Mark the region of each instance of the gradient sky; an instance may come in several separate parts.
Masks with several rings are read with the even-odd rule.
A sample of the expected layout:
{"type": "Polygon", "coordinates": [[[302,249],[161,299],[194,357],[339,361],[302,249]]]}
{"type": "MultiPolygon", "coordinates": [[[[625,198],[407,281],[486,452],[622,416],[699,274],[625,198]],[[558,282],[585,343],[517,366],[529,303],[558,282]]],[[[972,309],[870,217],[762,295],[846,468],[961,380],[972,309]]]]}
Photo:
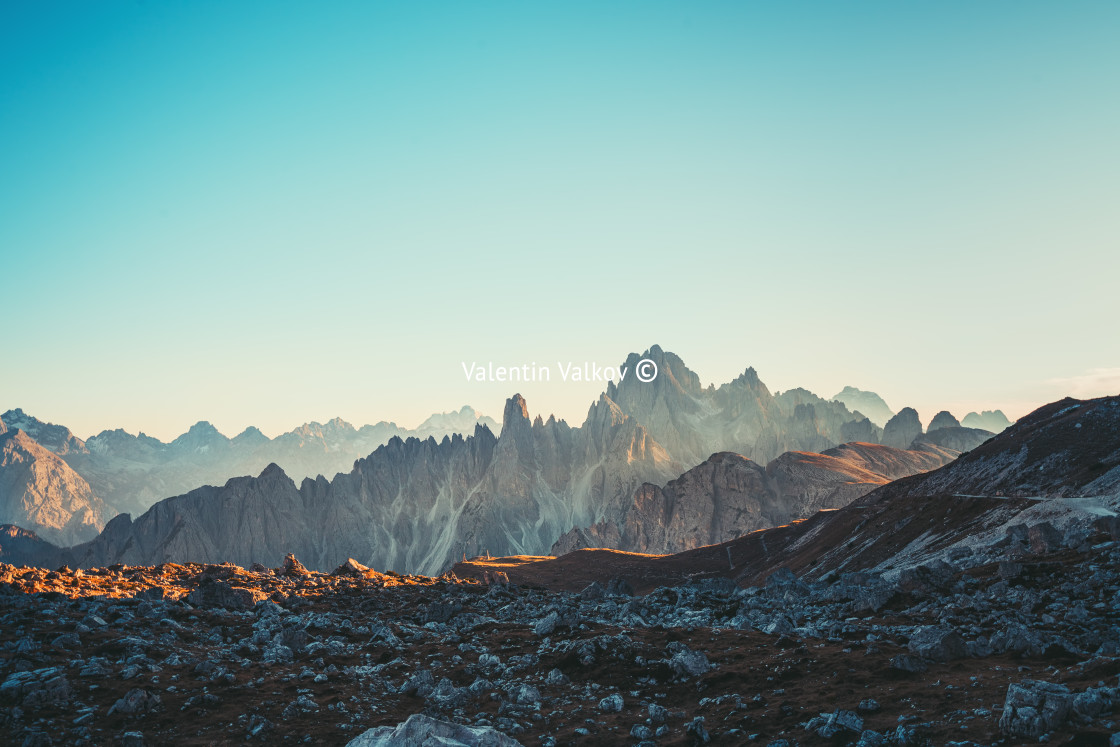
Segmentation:
{"type": "Polygon", "coordinates": [[[0,334],[0,403],[70,427],[82,438],[115,426],[168,439],[205,418],[231,436],[253,423],[272,436],[305,421],[341,416],[357,424],[387,419],[412,427],[428,414],[469,404],[498,418],[505,397],[520,389],[531,410],[580,423],[601,385],[467,383],[460,362],[620,361],[656,343],[679,354],[705,383],[728,381],[751,364],[773,391],[803,386],[828,397],[847,384],[878,391],[895,410],[910,404],[922,414],[1002,407],[1012,419],[1053,398],[1120,393],[1120,2],[773,3],[229,3],[165,2],[0,3],[0,284],[7,313],[0,334]]]}

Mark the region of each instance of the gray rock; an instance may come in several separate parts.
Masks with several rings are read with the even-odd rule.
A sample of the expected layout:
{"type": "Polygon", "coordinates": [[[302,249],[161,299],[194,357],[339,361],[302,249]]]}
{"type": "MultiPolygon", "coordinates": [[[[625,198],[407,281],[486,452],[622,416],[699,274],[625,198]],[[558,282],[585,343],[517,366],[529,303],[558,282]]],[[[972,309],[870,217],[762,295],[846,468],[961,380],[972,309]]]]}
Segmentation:
{"type": "Polygon", "coordinates": [[[1063,536],[1050,522],[1046,521],[1032,526],[1028,530],[1028,540],[1031,551],[1036,554],[1051,553],[1061,549],[1063,536]]]}
{"type": "Polygon", "coordinates": [[[518,704],[525,705],[533,705],[541,702],[541,692],[535,687],[528,684],[523,684],[518,690],[516,694],[515,700],[518,704]]]}
{"type": "Polygon", "coordinates": [[[160,706],[161,700],[159,695],[140,688],[136,688],[131,690],[124,696],[116,701],[106,715],[112,715],[116,713],[132,716],[142,715],[160,706]]]}
{"type": "Polygon", "coordinates": [[[890,660],[890,668],[895,670],[912,673],[920,673],[927,670],[927,666],[923,660],[919,657],[908,654],[898,654],[890,660]]]}
{"type": "Polygon", "coordinates": [[[559,620],[559,615],[554,610],[536,623],[534,627],[535,634],[542,636],[550,635],[555,629],[559,620]]]}
{"type": "Polygon", "coordinates": [[[624,706],[624,698],[618,693],[614,693],[598,701],[598,706],[599,710],[605,713],[617,713],[621,711],[624,706]]]}
{"type": "Polygon", "coordinates": [[[704,652],[689,649],[681,644],[677,644],[680,646],[668,661],[668,665],[675,675],[682,677],[696,677],[708,672],[713,668],[704,652]]]}
{"type": "Polygon", "coordinates": [[[580,592],[581,599],[585,601],[597,601],[603,599],[606,593],[602,586],[596,581],[594,581],[580,592]]]}
{"type": "Polygon", "coordinates": [[[857,710],[864,713],[875,713],[881,710],[880,704],[875,699],[869,698],[861,700],[857,707],[857,710]]]}
{"type": "Polygon", "coordinates": [[[908,647],[911,652],[926,659],[943,662],[968,656],[968,645],[956,631],[947,628],[930,626],[919,629],[912,635],[908,647]]]}
{"type": "Polygon", "coordinates": [[[705,718],[701,716],[697,716],[686,726],[686,734],[690,735],[701,743],[705,744],[709,742],[711,738],[704,726],[705,718]]]}
{"type": "Polygon", "coordinates": [[[1066,686],[1042,681],[1025,680],[1008,686],[1003,713],[999,721],[1000,730],[1011,736],[1036,739],[1042,735],[1063,725],[1069,718],[1073,703],[1073,695],[1066,686]]]}
{"type": "Polygon", "coordinates": [[[827,716],[824,723],[816,729],[817,734],[823,738],[830,739],[844,732],[850,732],[856,734],[862,733],[863,727],[863,718],[854,712],[846,710],[836,710],[827,716]]]}
{"type": "Polygon", "coordinates": [[[405,721],[394,727],[383,726],[370,729],[347,743],[345,747],[420,747],[428,745],[443,747],[522,747],[521,743],[489,726],[479,726],[471,727],[433,718],[424,714],[414,714],[405,721]]]}
{"type": "Polygon", "coordinates": [[[570,679],[558,668],[554,668],[547,673],[545,680],[545,682],[550,685],[564,685],[570,683],[570,679]]]}

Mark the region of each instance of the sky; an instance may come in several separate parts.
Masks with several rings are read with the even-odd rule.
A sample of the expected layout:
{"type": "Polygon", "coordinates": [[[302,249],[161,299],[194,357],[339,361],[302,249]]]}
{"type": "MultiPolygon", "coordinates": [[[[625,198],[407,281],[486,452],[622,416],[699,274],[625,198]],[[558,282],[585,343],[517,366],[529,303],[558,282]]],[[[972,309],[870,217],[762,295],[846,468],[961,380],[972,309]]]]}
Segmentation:
{"type": "Polygon", "coordinates": [[[0,330],[0,403],[70,427],[81,438],[118,426],[168,440],[201,419],[232,435],[253,424],[269,435],[337,416],[358,424],[390,420],[406,427],[466,403],[499,419],[505,398],[520,390],[531,411],[581,423],[603,383],[556,381],[559,363],[615,365],[657,343],[717,387],[752,365],[773,391],[802,386],[829,397],[846,385],[877,391],[894,410],[913,405],[927,422],[935,412],[1001,408],[1013,419],[1062,396],[1120,394],[1120,138],[1120,4],[1112,2],[528,3],[47,2],[0,4],[0,288],[7,312],[0,330]],[[463,364],[551,366],[550,382],[468,382],[463,364]]]}

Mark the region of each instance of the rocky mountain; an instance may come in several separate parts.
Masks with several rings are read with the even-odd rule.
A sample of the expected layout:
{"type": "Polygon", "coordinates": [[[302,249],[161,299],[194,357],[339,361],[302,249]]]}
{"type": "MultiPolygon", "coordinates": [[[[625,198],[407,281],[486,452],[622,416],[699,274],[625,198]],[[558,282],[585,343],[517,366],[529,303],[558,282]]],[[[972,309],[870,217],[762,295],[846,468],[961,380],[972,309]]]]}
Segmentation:
{"type": "Polygon", "coordinates": [[[11,524],[0,524],[0,563],[11,563],[43,567],[57,567],[61,561],[62,550],[57,546],[42,539],[33,532],[11,524]]]}
{"type": "MultiPolygon", "coordinates": [[[[107,508],[93,493],[89,485],[66,464],[61,457],[43,447],[20,429],[13,427],[0,435],[0,524],[15,524],[40,536],[45,540],[62,545],[71,545],[91,539],[103,528],[107,508]]],[[[54,440],[56,444],[66,445],[66,441],[54,440]]]]}
{"type": "Polygon", "coordinates": [[[1025,543],[1049,551],[1080,547],[1087,536],[1115,521],[1120,508],[1120,396],[1086,400],[1067,399],[1044,406],[942,468],[891,482],[837,511],[818,514],[802,522],[749,535],[727,543],[746,577],[761,578],[781,567],[816,576],[830,572],[871,571],[894,575],[906,569],[949,561],[965,567],[1005,561],[1025,543]]]}
{"type": "Polygon", "coordinates": [[[202,420],[168,444],[141,433],[135,436],[122,430],[106,430],[83,442],[64,427],[42,422],[18,409],[4,413],[2,422],[25,431],[41,445],[61,457],[88,482],[94,493],[111,506],[111,512],[141,513],[160,499],[184,493],[203,484],[222,484],[232,475],[257,474],[272,462],[280,465],[296,479],[351,471],[356,460],[362,458],[393,437],[441,438],[452,433],[472,433],[477,422],[496,428],[496,422],[467,406],[456,412],[434,414],[413,431],[387,422],[356,428],[338,417],[324,424],[312,421],[271,440],[253,426],[232,439],[219,432],[212,424],[202,420]]]}
{"type": "Polygon", "coordinates": [[[350,473],[304,480],[298,487],[277,465],[270,465],[257,477],[233,478],[220,487],[206,487],[160,502],[134,521],[127,515],[117,516],[93,542],[73,548],[66,561],[86,567],[116,562],[151,563],[192,558],[248,564],[283,551],[295,551],[316,568],[332,567],[348,556],[374,567],[436,573],[464,553],[542,553],[566,528],[593,523],[625,501],[642,482],[663,482],[682,470],[641,426],[604,396],[591,407],[583,428],[573,428],[555,418],[530,420],[524,399],[517,395],[506,403],[500,439],[484,426],[477,426],[472,436],[422,440],[394,438],[357,463],[350,473]]]}
{"type": "Polygon", "coordinates": [[[620,411],[643,425],[654,440],[665,448],[671,457],[685,465],[698,464],[715,452],[726,451],[741,454],[762,464],[787,451],[822,451],[842,443],[845,435],[859,429],[868,430],[861,423],[865,418],[853,414],[843,403],[824,399],[804,389],[794,389],[773,395],[751,367],[727,385],[702,387],[698,376],[686,367],[678,356],[655,345],[642,354],[631,353],[622,365],[632,373],[641,359],[652,360],[659,371],[654,381],[645,383],[630,375],[618,383],[609,382],[605,396],[617,405],[620,411]]]}
{"type": "Polygon", "coordinates": [[[959,452],[966,452],[980,445],[990,439],[994,434],[985,430],[961,427],[944,427],[934,429],[927,433],[918,435],[911,444],[911,448],[924,444],[931,444],[959,452]]]}
{"type": "Polygon", "coordinates": [[[894,479],[940,467],[955,458],[956,452],[929,445],[910,451],[863,443],[851,443],[819,453],[787,452],[764,467],[738,454],[720,452],[663,486],[644,484],[634,493],[623,514],[609,517],[589,527],[572,529],[551,546],[550,555],[561,555],[586,547],[602,547],[642,553],[669,554],[727,541],[756,530],[777,526],[808,517],[823,509],[839,508],[894,479]]]}
{"type": "MultiPolygon", "coordinates": [[[[531,418],[519,395],[506,403],[500,438],[488,427],[476,425],[473,435],[423,439],[394,437],[332,479],[306,476],[297,484],[275,460],[255,478],[224,479],[156,504],[133,522],[130,516],[117,517],[94,542],[74,549],[71,562],[86,566],[114,562],[143,563],[179,560],[250,563],[282,550],[297,552],[318,568],[332,567],[347,556],[378,568],[436,573],[463,554],[545,553],[563,532],[607,521],[621,527],[636,490],[644,483],[661,485],[724,450],[764,464],[789,451],[828,451],[844,436],[879,436],[878,427],[838,402],[825,400],[801,388],[772,395],[751,368],[729,385],[704,387],[678,357],[655,346],[640,355],[632,353],[623,364],[631,372],[641,357],[655,361],[660,375],[648,384],[631,377],[608,387],[577,429],[553,418],[531,418]]],[[[324,425],[313,423],[267,442],[252,429],[230,440],[207,423],[199,423],[170,444],[117,432],[102,433],[87,442],[89,453],[72,460],[100,493],[119,495],[129,491],[142,506],[157,492],[229,472],[231,464],[246,464],[223,456],[259,459],[280,447],[299,474],[308,464],[299,457],[349,458],[345,444],[368,443],[386,432],[372,425],[358,430],[338,419],[324,425]],[[102,454],[113,453],[112,469],[105,468],[102,454]]],[[[803,489],[783,512],[771,510],[772,517],[799,515],[815,505],[838,505],[865,491],[866,487],[839,486],[787,479],[790,488],[773,488],[781,481],[774,477],[770,486],[779,498],[803,489]]],[[[477,417],[468,407],[428,423],[433,427],[477,417]]],[[[729,533],[748,525],[732,523],[729,533]]]]}
{"type": "Polygon", "coordinates": [[[943,410],[937,413],[931,421],[926,430],[926,433],[945,428],[957,428],[961,427],[960,422],[948,411],[943,410]]]}
{"type": "Polygon", "coordinates": [[[66,427],[50,423],[45,423],[25,413],[22,409],[16,408],[3,413],[0,417],[0,421],[8,429],[17,429],[21,430],[41,446],[56,454],[63,456],[88,452],[86,444],[78,438],[66,427]]]}
{"type": "Polygon", "coordinates": [[[873,392],[861,390],[851,386],[847,386],[831,398],[842,403],[853,412],[859,412],[868,418],[875,424],[881,428],[894,416],[894,412],[879,395],[873,392]]]}
{"type": "Polygon", "coordinates": [[[1011,422],[1007,418],[1001,410],[987,411],[987,410],[980,413],[972,412],[968,413],[963,419],[961,424],[965,427],[980,429],[989,431],[995,433],[999,433],[1011,426],[1011,422]]]}
{"type": "Polygon", "coordinates": [[[918,414],[913,408],[905,407],[889,420],[885,426],[881,443],[896,448],[906,448],[919,436],[923,434],[923,429],[918,414]]]}

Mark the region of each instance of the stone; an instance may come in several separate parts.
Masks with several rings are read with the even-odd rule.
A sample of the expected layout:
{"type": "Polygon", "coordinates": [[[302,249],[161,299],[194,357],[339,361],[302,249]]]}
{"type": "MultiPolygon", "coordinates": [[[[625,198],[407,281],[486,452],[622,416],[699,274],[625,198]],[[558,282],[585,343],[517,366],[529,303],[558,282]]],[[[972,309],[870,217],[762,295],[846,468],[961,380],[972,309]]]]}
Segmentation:
{"type": "Polygon", "coordinates": [[[849,732],[855,734],[861,733],[863,729],[863,718],[853,711],[845,710],[837,710],[827,715],[824,723],[816,729],[817,734],[823,738],[830,739],[844,732],[849,732]]]}
{"type": "Polygon", "coordinates": [[[160,706],[161,700],[159,695],[140,688],[136,688],[131,690],[115,702],[109,710],[108,715],[116,713],[132,716],[142,715],[160,706]]]}
{"type": "Polygon", "coordinates": [[[857,710],[864,713],[876,713],[881,710],[881,706],[877,700],[870,698],[862,699],[857,707],[857,710]]]}
{"type": "Polygon", "coordinates": [[[926,671],[928,667],[923,660],[919,657],[908,654],[898,654],[891,659],[890,664],[890,669],[911,673],[920,673],[926,671]]]}
{"type": "Polygon", "coordinates": [[[366,577],[372,572],[371,568],[359,563],[354,558],[349,558],[331,572],[330,576],[357,577],[366,577]]]}
{"type": "Polygon", "coordinates": [[[702,716],[696,716],[686,727],[686,734],[691,736],[702,744],[706,744],[712,740],[704,726],[705,718],[702,716]]]}
{"type": "Polygon", "coordinates": [[[560,617],[556,611],[552,611],[534,625],[534,634],[541,636],[546,636],[551,634],[556,628],[560,617]]]}
{"type": "Polygon", "coordinates": [[[621,711],[624,706],[624,699],[619,693],[614,693],[598,701],[598,706],[599,710],[605,713],[617,713],[621,711]]]}
{"type": "Polygon", "coordinates": [[[580,592],[580,598],[585,601],[595,601],[603,599],[605,597],[606,593],[602,586],[596,581],[594,581],[580,592]]]}
{"type": "Polygon", "coordinates": [[[956,631],[942,627],[927,626],[919,629],[911,637],[908,648],[914,654],[933,661],[943,662],[966,657],[968,653],[967,643],[956,631]]]}
{"type": "Polygon", "coordinates": [[[675,675],[679,677],[695,677],[706,673],[713,668],[706,655],[700,651],[694,651],[680,644],[668,661],[668,665],[675,675]]]}
{"type": "Polygon", "coordinates": [[[138,731],[130,731],[122,734],[119,743],[123,747],[145,747],[146,743],[145,742],[143,733],[138,731]]]}
{"type": "Polygon", "coordinates": [[[1062,548],[1062,535],[1049,521],[1045,521],[1028,528],[1028,542],[1032,553],[1039,554],[1052,553],[1062,548]]]}
{"type": "Polygon", "coordinates": [[[278,572],[281,576],[297,578],[309,576],[310,572],[292,553],[288,553],[285,557],[282,565],[278,572]]]}
{"type": "Polygon", "coordinates": [[[1069,718],[1072,708],[1074,698],[1069,688],[1063,685],[1041,681],[1025,680],[1021,682],[1009,685],[1005,699],[1003,713],[999,721],[1000,730],[1011,736],[1035,739],[1063,725],[1069,718]]]}

